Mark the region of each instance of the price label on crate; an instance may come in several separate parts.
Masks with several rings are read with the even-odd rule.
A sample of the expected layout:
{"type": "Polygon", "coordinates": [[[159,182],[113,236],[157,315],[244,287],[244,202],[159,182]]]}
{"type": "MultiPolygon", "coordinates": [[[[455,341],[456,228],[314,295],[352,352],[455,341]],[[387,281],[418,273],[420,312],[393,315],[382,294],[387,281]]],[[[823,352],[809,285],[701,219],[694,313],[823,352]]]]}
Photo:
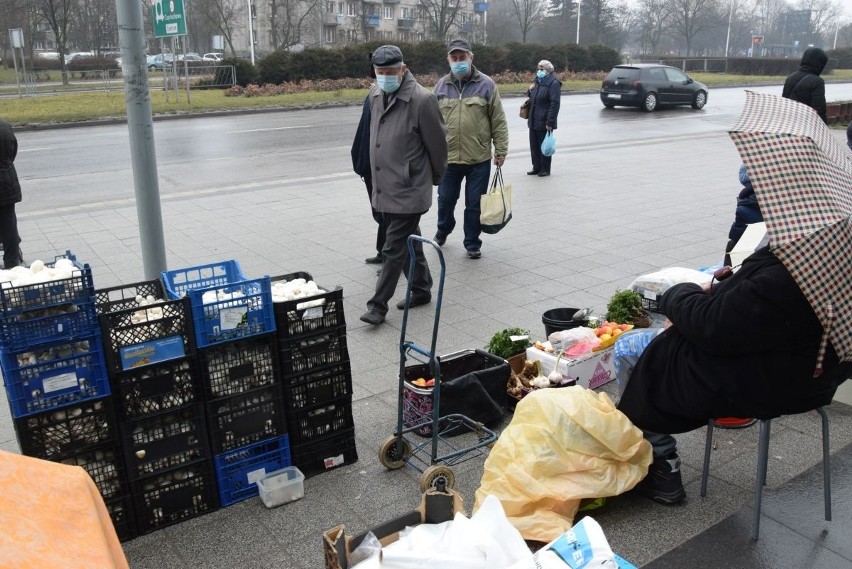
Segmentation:
{"type": "Polygon", "coordinates": [[[78,379],[75,371],[54,376],[43,380],[43,389],[44,393],[50,393],[67,389],[78,387],[79,385],[78,379]]]}
{"type": "Polygon", "coordinates": [[[220,330],[232,330],[242,326],[246,325],[248,316],[248,310],[247,306],[239,306],[241,307],[224,308],[220,309],[219,313],[220,319],[220,330]]]}

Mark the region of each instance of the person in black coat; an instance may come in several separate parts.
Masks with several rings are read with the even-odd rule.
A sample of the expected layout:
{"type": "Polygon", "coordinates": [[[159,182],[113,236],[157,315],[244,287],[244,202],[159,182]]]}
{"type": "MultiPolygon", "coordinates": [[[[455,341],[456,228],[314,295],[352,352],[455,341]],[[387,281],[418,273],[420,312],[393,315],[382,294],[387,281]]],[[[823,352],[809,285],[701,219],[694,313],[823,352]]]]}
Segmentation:
{"type": "Polygon", "coordinates": [[[731,277],[706,289],[691,283],[678,284],[667,290],[660,299],[660,308],[670,322],[670,326],[659,334],[649,333],[647,345],[630,373],[618,407],[643,432],[653,447],[654,459],[647,477],[638,487],[639,491],[661,503],[678,503],[685,497],[673,433],[682,433],[705,426],[710,419],[725,417],[753,417],[765,419],[808,411],[830,402],[839,384],[852,374],[852,364],[840,364],[830,342],[819,374],[815,372],[823,327],[804,295],[787,269],[767,246],[753,253],[731,277]]]}
{"type": "Polygon", "coordinates": [[[21,240],[18,232],[15,205],[22,200],[21,189],[14,164],[18,148],[17,140],[10,124],[4,120],[0,119],[0,242],[2,242],[4,267],[10,269],[23,263],[20,247],[21,240]]]}
{"type": "Polygon", "coordinates": [[[799,70],[788,76],[783,87],[782,97],[794,100],[809,106],[817,112],[824,122],[827,122],[827,111],[825,95],[825,82],[820,76],[828,61],[827,54],[820,48],[812,47],[805,50],[802,57],[799,70]]]}
{"type": "Polygon", "coordinates": [[[550,61],[543,60],[538,63],[536,77],[536,81],[531,85],[527,92],[530,102],[529,114],[527,119],[532,163],[532,170],[526,173],[530,175],[549,176],[551,172],[551,157],[542,155],[541,146],[547,133],[556,130],[561,98],[561,83],[554,74],[554,68],[550,61]]]}
{"type": "Polygon", "coordinates": [[[757,223],[763,221],[763,216],[760,210],[753,186],[748,176],[745,165],[741,165],[739,172],[739,181],[743,187],[738,196],[734,222],[733,222],[728,235],[729,241],[726,247],[724,265],[732,265],[728,254],[734,248],[749,224],[757,223]]]}

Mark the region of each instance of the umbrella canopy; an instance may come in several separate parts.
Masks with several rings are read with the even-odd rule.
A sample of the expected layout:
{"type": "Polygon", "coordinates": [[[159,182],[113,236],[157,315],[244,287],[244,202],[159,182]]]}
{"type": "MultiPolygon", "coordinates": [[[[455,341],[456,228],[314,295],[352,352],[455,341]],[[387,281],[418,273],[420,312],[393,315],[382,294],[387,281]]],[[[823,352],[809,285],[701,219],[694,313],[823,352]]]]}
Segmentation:
{"type": "Polygon", "coordinates": [[[814,110],[803,104],[776,96],[747,92],[747,100],[741,115],[730,134],[746,167],[766,223],[771,249],[792,274],[823,326],[824,331],[817,362],[817,371],[821,368],[827,342],[831,342],[841,361],[852,361],[852,156],[835,138],[814,110]]]}

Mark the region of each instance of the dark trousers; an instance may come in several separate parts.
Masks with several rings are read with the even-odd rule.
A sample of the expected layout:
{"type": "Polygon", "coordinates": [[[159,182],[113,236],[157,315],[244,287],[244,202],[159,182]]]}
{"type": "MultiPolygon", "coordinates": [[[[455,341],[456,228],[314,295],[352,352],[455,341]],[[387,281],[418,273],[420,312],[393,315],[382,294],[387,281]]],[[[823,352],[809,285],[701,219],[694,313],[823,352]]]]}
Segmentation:
{"type": "Polygon", "coordinates": [[[481,229],[480,220],[481,208],[480,204],[481,196],[487,192],[490,174],[490,159],[476,164],[460,164],[450,163],[438,189],[438,220],[437,227],[438,231],[445,235],[449,235],[453,230],[456,224],[454,213],[455,207],[460,196],[462,182],[466,179],[465,187],[464,232],[464,246],[466,250],[471,251],[480,250],[482,243],[480,239],[481,229]]]}
{"type": "Polygon", "coordinates": [[[0,206],[0,241],[3,246],[3,252],[4,268],[9,269],[20,264],[23,261],[19,245],[21,241],[18,231],[15,209],[15,203],[0,206]]]}
{"type": "Polygon", "coordinates": [[[530,129],[529,132],[530,147],[533,171],[540,172],[546,172],[550,173],[552,157],[544,156],[541,151],[541,147],[548,130],[538,130],[530,129]]]}
{"type": "MultiPolygon", "coordinates": [[[[409,256],[408,251],[408,236],[413,235],[421,235],[419,223],[422,214],[388,214],[383,214],[386,225],[385,243],[382,252],[384,262],[377,280],[375,295],[367,302],[368,309],[384,315],[388,310],[388,302],[393,296],[401,275],[408,277],[409,256]]],[[[417,297],[431,295],[432,277],[423,250],[421,242],[417,241],[414,245],[415,255],[415,267],[412,285],[412,296],[417,297]]]]}
{"type": "MultiPolygon", "coordinates": [[[[383,214],[371,206],[371,209],[373,218],[378,224],[376,239],[376,250],[378,255],[380,255],[384,246],[386,230],[386,224],[382,215],[383,214]]],[[[366,178],[364,180],[370,202],[372,204],[372,181],[366,178]]]]}

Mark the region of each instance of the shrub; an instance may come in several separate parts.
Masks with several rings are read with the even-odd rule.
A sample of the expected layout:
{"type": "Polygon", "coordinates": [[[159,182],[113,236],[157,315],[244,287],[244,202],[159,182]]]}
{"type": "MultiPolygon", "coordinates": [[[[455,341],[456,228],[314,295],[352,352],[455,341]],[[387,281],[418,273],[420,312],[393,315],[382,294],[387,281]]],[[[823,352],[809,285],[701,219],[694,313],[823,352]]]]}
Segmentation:
{"type": "Polygon", "coordinates": [[[251,62],[238,58],[228,58],[223,61],[221,65],[230,65],[234,66],[236,78],[235,79],[236,84],[245,87],[251,84],[256,84],[258,81],[258,71],[256,66],[251,64],[251,62]]]}

